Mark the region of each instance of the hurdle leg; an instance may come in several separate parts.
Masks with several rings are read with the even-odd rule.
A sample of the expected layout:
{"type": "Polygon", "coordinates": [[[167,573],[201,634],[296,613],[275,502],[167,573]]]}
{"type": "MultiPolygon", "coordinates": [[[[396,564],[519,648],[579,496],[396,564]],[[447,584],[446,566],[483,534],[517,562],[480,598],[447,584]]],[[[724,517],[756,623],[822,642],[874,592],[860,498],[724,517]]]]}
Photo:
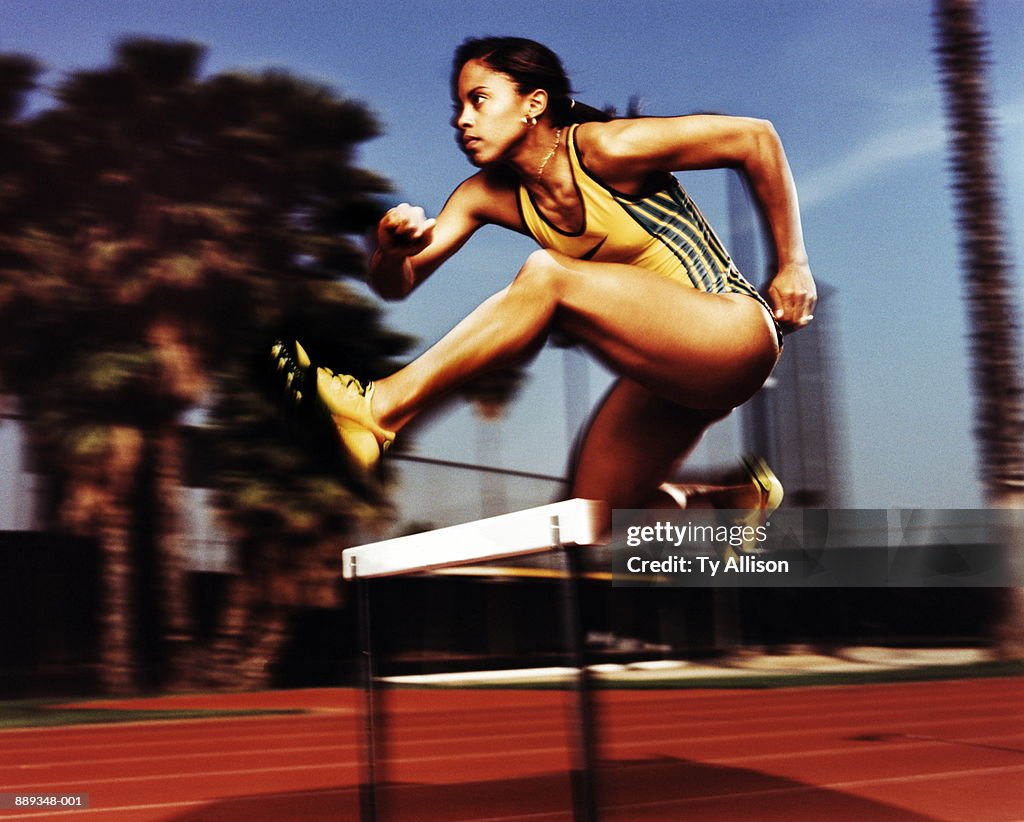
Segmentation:
{"type": "Polygon", "coordinates": [[[376,662],[374,656],[371,611],[370,580],[357,580],[355,584],[357,603],[357,618],[359,623],[361,675],[363,696],[363,720],[362,771],[359,789],[360,815],[361,822],[378,822],[378,787],[383,759],[381,749],[383,744],[384,716],[377,684],[376,662]]]}
{"type": "Polygon", "coordinates": [[[571,777],[574,818],[578,822],[595,822],[598,818],[598,806],[596,792],[596,731],[591,677],[585,658],[585,639],[580,596],[581,565],[580,546],[560,544],[557,518],[552,518],[552,545],[560,547],[563,556],[565,572],[562,592],[564,645],[569,654],[571,667],[575,668],[573,725],[574,759],[571,777]]]}
{"type": "MultiPolygon", "coordinates": [[[[356,585],[364,696],[364,724],[363,769],[360,786],[361,819],[374,821],[382,814],[380,786],[386,785],[384,770],[386,763],[386,712],[373,651],[369,580],[483,561],[560,550],[563,538],[571,547],[601,545],[605,506],[592,500],[574,499],[491,518],[348,548],[343,551],[343,577],[356,585]]],[[[598,817],[594,786],[594,726],[589,677],[584,658],[584,639],[578,597],[579,563],[572,547],[565,555],[564,626],[567,653],[572,655],[578,675],[575,683],[573,732],[574,764],[572,776],[575,819],[591,821],[598,817]]]]}

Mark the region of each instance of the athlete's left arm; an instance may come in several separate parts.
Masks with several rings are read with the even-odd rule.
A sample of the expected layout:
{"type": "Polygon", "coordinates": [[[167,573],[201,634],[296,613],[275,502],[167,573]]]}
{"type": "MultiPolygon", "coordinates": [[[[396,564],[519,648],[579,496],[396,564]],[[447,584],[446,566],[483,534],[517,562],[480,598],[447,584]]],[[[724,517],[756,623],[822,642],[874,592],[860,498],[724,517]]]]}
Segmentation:
{"type": "Polygon", "coordinates": [[[588,166],[611,185],[643,180],[652,172],[731,167],[743,168],[763,210],[773,236],[778,258],[778,272],[768,288],[779,321],[801,328],[810,321],[816,301],[816,288],[810,272],[803,236],[796,190],[791,171],[778,134],[770,122],[758,119],[712,115],[693,115],[683,117],[626,119],[580,126],[578,141],[588,166]]]}

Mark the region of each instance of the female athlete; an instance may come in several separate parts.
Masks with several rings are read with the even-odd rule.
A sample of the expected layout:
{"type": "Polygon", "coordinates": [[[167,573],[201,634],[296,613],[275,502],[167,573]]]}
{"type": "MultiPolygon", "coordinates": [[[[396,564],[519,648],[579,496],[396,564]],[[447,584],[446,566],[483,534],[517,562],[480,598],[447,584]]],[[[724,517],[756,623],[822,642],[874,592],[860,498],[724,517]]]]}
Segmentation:
{"type": "MultiPolygon", "coordinates": [[[[534,353],[555,329],[579,341],[620,376],[593,417],[578,452],[569,495],[605,501],[613,508],[640,508],[656,502],[662,486],[708,426],[751,397],[769,377],[781,351],[781,327],[798,328],[811,321],[816,295],[805,251],[793,180],[778,136],[768,121],[724,116],[612,119],[571,100],[569,82],[558,57],[543,45],[520,38],[467,39],[456,51],[452,73],[453,119],[461,150],[479,171],[459,185],[435,219],[405,203],[390,209],[379,223],[369,282],[386,299],[404,299],[486,223],[533,236],[542,248],[529,256],[508,286],[487,300],[424,354],[394,374],[370,384],[314,366],[299,344],[276,343],[273,353],[293,400],[328,412],[353,463],[369,474],[398,431],[447,392],[485,371],[515,363],[534,353]],[[764,212],[777,250],[779,269],[769,287],[771,307],[738,272],[717,238],[670,172],[728,166],[743,169],[764,212]]],[[[762,505],[780,492],[774,477],[755,468],[749,475],[762,505]]]]}

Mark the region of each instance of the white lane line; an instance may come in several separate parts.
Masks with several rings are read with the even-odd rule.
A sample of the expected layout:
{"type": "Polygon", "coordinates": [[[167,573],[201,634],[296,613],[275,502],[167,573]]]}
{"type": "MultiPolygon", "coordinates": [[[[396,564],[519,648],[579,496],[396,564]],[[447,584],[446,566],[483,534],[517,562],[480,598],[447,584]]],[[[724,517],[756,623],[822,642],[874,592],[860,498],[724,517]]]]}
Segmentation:
{"type": "MultiPolygon", "coordinates": [[[[193,742],[209,742],[209,732],[149,740],[71,744],[23,749],[22,753],[68,752],[82,750],[161,748],[193,742]]],[[[971,721],[1024,721],[1024,713],[1019,713],[1020,701],[1007,702],[1004,707],[1018,711],[997,712],[1004,705],[987,704],[983,707],[963,706],[957,711],[933,711],[942,718],[917,721],[913,723],[899,722],[900,727],[915,727],[925,724],[971,721]]],[[[274,740],[297,739],[307,740],[323,737],[336,738],[343,733],[355,733],[355,726],[334,732],[320,731],[270,731],[229,738],[234,742],[270,742],[274,740]]],[[[437,737],[437,731],[451,731],[452,721],[417,726],[407,722],[399,715],[390,723],[408,733],[421,733],[438,742],[472,739],[504,738],[512,734],[496,737],[490,732],[476,737],[465,733],[452,737],[437,737]]],[[[697,719],[685,714],[680,723],[691,737],[693,732],[715,726],[735,727],[738,723],[745,726],[744,738],[755,736],[772,736],[772,732],[757,732],[750,726],[757,721],[739,722],[733,715],[726,719],[697,719]]],[[[608,726],[619,734],[663,728],[677,715],[667,711],[657,711],[658,723],[625,723],[612,711],[607,711],[604,718],[608,726]]],[[[904,714],[898,710],[883,709],[871,712],[853,711],[829,711],[828,720],[860,718],[865,722],[882,722],[891,717],[898,718],[904,714]]],[[[791,720],[808,718],[809,711],[801,711],[789,715],[774,715],[758,723],[792,724],[791,720]]],[[[476,729],[493,732],[496,723],[493,718],[487,721],[457,723],[461,732],[476,729]]],[[[800,729],[808,733],[837,731],[832,726],[818,729],[800,729]]],[[[517,723],[516,728],[531,724],[548,724],[540,717],[525,723],[517,723]]],[[[706,734],[702,739],[717,738],[706,734]]],[[[650,716],[652,712],[644,712],[644,717],[650,716]]]]}
{"type": "MultiPolygon", "coordinates": [[[[886,708],[878,708],[878,694],[870,699],[871,710],[856,707],[847,696],[843,698],[844,709],[834,710],[835,693],[828,693],[829,699],[807,699],[782,712],[767,704],[767,695],[760,691],[754,695],[746,694],[716,700],[679,707],[679,701],[667,697],[623,704],[602,706],[603,710],[621,719],[637,715],[646,716],[655,710],[660,718],[697,717],[711,711],[728,706],[731,718],[763,717],[766,709],[771,708],[772,717],[781,722],[806,716],[820,703],[822,708],[829,708],[829,716],[877,716],[900,713],[904,707],[890,696],[885,697],[886,708]],[[756,703],[749,707],[751,699],[756,703]]],[[[124,729],[148,729],[155,726],[165,731],[180,730],[187,734],[195,731],[198,724],[253,722],[277,723],[310,721],[315,723],[323,714],[356,718],[358,711],[346,708],[282,715],[260,715],[154,719],[134,722],[85,724],[68,727],[18,728],[0,730],[0,740],[9,735],[73,735],[80,730],[84,734],[117,733],[124,729]]],[[[1014,708],[1020,704],[1020,699],[986,700],[978,705],[971,704],[972,694],[961,691],[952,696],[949,706],[930,698],[928,707],[936,713],[962,712],[982,710],[994,711],[1003,707],[1014,708]]],[[[429,713],[404,714],[400,711],[396,714],[412,724],[416,719],[429,717],[429,713]]],[[[529,706],[517,706],[504,712],[528,713],[539,709],[529,706]]],[[[906,701],[906,707],[913,709],[920,707],[915,697],[906,701]]],[[[425,727],[449,727],[449,722],[440,720],[425,727]]],[[[469,709],[462,714],[487,713],[482,709],[469,709]]],[[[492,721],[482,721],[469,725],[487,727],[492,721]]],[[[67,743],[56,748],[65,751],[77,743],[67,743]]],[[[787,691],[789,695],[796,693],[795,689],[774,689],[787,691]]],[[[599,701],[604,692],[598,691],[596,695],[599,701]]],[[[701,722],[724,721],[696,719],[701,722]]],[[[85,743],[90,747],[97,743],[85,743]]]]}
{"type": "MultiPolygon", "coordinates": [[[[18,771],[42,771],[63,767],[85,767],[99,764],[108,765],[158,761],[163,762],[183,759],[193,762],[205,758],[222,759],[227,756],[253,754],[251,747],[235,750],[219,750],[199,753],[163,754],[158,757],[143,756],[79,760],[70,760],[15,766],[18,771]]],[[[1008,741],[1023,742],[1020,753],[1024,753],[1024,737],[1019,733],[978,736],[960,738],[918,737],[897,733],[882,741],[886,751],[922,748],[936,745],[973,746],[984,747],[996,743],[1008,741]]],[[[867,743],[873,740],[864,740],[862,747],[849,744],[843,746],[747,755],[699,760],[712,764],[771,761],[781,759],[796,759],[810,756],[856,754],[869,750],[867,743]]],[[[361,743],[348,743],[294,747],[262,747],[258,754],[275,756],[322,751],[358,753],[361,743]]],[[[496,734],[481,738],[474,737],[473,741],[485,741],[544,739],[552,737],[567,738],[564,729],[514,734],[496,734]]],[[[642,742],[605,743],[610,749],[680,742],[678,734],[660,737],[645,736],[642,742]]],[[[437,738],[409,740],[391,740],[392,745],[405,749],[427,746],[435,747],[440,743],[437,738]]],[[[715,738],[686,737],[685,743],[708,742],[715,738]]],[[[460,738],[440,741],[447,744],[466,740],[460,738]]],[[[1017,753],[1018,751],[993,747],[988,749],[1017,753]]],[[[850,739],[850,743],[862,740],[850,739]]]]}
{"type": "MultiPolygon", "coordinates": [[[[863,732],[864,725],[754,733],[750,731],[737,733],[696,736],[687,735],[684,744],[742,741],[748,744],[755,740],[795,738],[825,734],[831,737],[863,732]]],[[[192,753],[164,756],[124,758],[109,760],[95,759],[33,765],[4,766],[0,771],[13,771],[19,773],[31,770],[43,770],[61,766],[70,767],[83,767],[110,762],[130,762],[179,759],[194,760],[199,757],[222,757],[228,752],[216,751],[203,754],[192,753]]],[[[608,748],[615,751],[645,748],[653,750],[660,744],[676,744],[680,742],[679,734],[683,729],[667,730],[663,722],[631,727],[630,734],[649,731],[662,732],[659,736],[646,735],[639,741],[610,741],[606,743],[608,748]]],[[[505,740],[543,739],[566,736],[565,728],[525,733],[491,734],[469,738],[475,742],[499,742],[505,740]]],[[[976,726],[976,719],[924,720],[915,723],[904,722],[890,732],[903,733],[918,727],[947,728],[959,725],[976,726]]],[[[423,747],[435,748],[441,745],[456,745],[470,740],[463,737],[430,738],[425,739],[403,740],[395,738],[391,744],[405,748],[423,747]]],[[[316,749],[358,752],[359,742],[324,746],[309,746],[308,749],[316,749]]],[[[454,760],[482,755],[491,756],[496,754],[458,753],[454,752],[440,758],[454,760]]],[[[396,762],[419,761],[433,761],[430,757],[411,758],[396,758],[396,762]]],[[[545,747],[539,749],[527,748],[520,750],[520,755],[528,755],[535,750],[548,751],[554,749],[545,747]]],[[[274,747],[261,746],[259,753],[275,753],[274,747]]],[[[308,748],[304,746],[285,750],[297,752],[308,748]]],[[[735,761],[745,761],[747,757],[740,757],[735,761]]],[[[507,749],[498,755],[508,755],[507,749]]]]}
{"type": "MultiPolygon", "coordinates": [[[[357,770],[357,763],[350,761],[338,762],[312,763],[299,765],[256,768],[178,772],[141,776],[124,776],[102,781],[108,784],[118,785],[130,783],[187,779],[201,779],[218,776],[241,776],[253,774],[280,773],[287,772],[338,769],[343,770],[357,770]]],[[[5,786],[4,791],[10,793],[19,793],[52,789],[53,782],[5,786]]],[[[100,780],[93,779],[89,780],[61,781],[61,788],[70,787],[95,787],[100,780]]]]}
{"type": "MultiPolygon", "coordinates": [[[[129,777],[118,777],[112,781],[119,783],[201,778],[207,776],[236,776],[252,774],[334,768],[356,768],[357,762],[349,760],[340,762],[259,768],[250,768],[197,772],[169,772],[158,774],[129,777]]],[[[430,756],[396,757],[389,761],[395,765],[408,765],[439,761],[454,762],[460,760],[477,760],[507,757],[511,754],[507,749],[462,753],[448,751],[443,755],[430,756]]],[[[638,741],[609,745],[616,751],[635,749],[645,749],[653,755],[660,755],[656,748],[658,744],[679,743],[677,734],[667,738],[657,739],[646,738],[638,741]]],[[[516,752],[519,757],[555,753],[565,753],[569,750],[565,744],[554,747],[535,747],[522,749],[516,752]]],[[[52,786],[52,782],[5,786],[6,791],[25,791],[45,789],[52,786]]],[[[98,779],[74,781],[62,781],[62,787],[95,786],[98,779]]],[[[798,735],[800,731],[772,734],[776,737],[798,735]]],[[[422,741],[433,749],[437,748],[437,740],[422,741]]],[[[736,734],[736,739],[750,739],[749,735],[736,734]]],[[[691,744],[697,740],[689,737],[684,743],[691,744]]]]}

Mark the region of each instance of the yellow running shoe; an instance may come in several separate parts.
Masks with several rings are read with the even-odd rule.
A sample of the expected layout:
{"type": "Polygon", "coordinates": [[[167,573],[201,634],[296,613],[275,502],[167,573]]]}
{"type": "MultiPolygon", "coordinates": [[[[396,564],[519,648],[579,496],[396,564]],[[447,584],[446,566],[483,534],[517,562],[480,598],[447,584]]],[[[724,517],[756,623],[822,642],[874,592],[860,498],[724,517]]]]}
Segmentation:
{"type": "Polygon", "coordinates": [[[353,376],[335,374],[328,369],[321,367],[317,369],[316,389],[318,397],[331,416],[347,454],[361,474],[368,475],[376,469],[384,453],[394,441],[395,434],[380,427],[372,415],[372,403],[375,385],[368,381],[365,386],[353,376]]]}
{"type": "Polygon", "coordinates": [[[285,395],[290,399],[293,409],[314,418],[329,419],[351,465],[364,480],[371,477],[378,468],[383,454],[394,440],[395,434],[380,427],[372,415],[373,382],[367,382],[365,386],[358,380],[348,375],[338,375],[326,368],[314,366],[309,356],[297,341],[288,342],[279,340],[270,349],[285,395]]]}
{"type": "Polygon", "coordinates": [[[762,553],[764,549],[754,536],[758,528],[768,522],[771,515],[781,504],[784,492],[782,484],[772,469],[761,457],[747,454],[741,457],[741,465],[758,496],[756,503],[738,520],[738,524],[754,530],[748,530],[742,545],[728,550],[731,556],[762,553]]]}
{"type": "Polygon", "coordinates": [[[745,519],[745,524],[756,525],[762,524],[781,504],[784,494],[784,490],[781,482],[773,470],[761,457],[754,455],[744,455],[741,459],[741,463],[750,481],[758,492],[759,496],[758,504],[745,519]]]}

